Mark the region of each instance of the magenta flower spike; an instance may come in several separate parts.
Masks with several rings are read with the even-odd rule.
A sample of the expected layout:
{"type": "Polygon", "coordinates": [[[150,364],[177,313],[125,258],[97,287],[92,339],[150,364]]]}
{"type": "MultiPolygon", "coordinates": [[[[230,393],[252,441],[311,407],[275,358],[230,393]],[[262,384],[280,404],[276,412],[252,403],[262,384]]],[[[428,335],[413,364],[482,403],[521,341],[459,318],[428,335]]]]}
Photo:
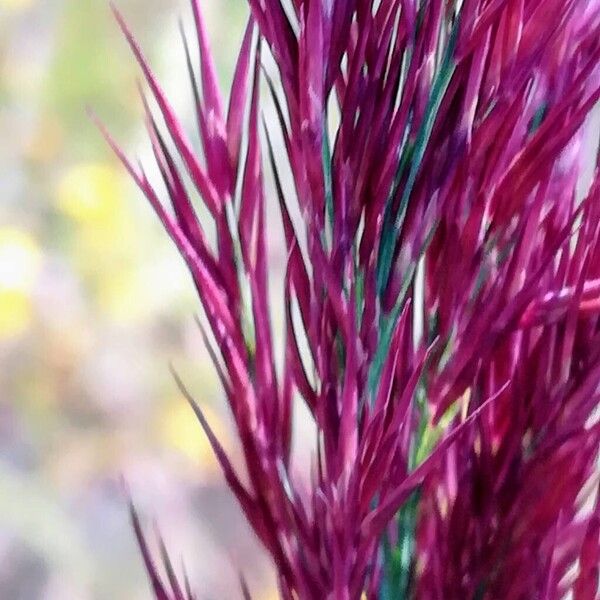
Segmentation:
{"type": "MultiPolygon", "coordinates": [[[[583,143],[591,111],[600,98],[600,2],[591,0],[249,0],[251,14],[226,103],[219,88],[199,0],[191,0],[199,53],[183,37],[203,153],[197,154],[119,11],[114,12],[141,68],[160,115],[161,124],[144,98],[149,137],[165,189],[155,189],[141,167],[132,164],[100,124],[102,131],[156,212],[189,267],[212,334],[202,331],[224,388],[243,452],[245,473],[238,473],[189,391],[175,372],[175,380],[190,403],[249,524],[274,561],[281,597],[289,600],[430,599],[591,599],[599,597],[600,527],[598,454],[600,439],[600,178],[597,159],[583,143]],[[288,257],[282,306],[286,316],[283,368],[278,370],[272,331],[266,232],[266,178],[273,178],[288,257]],[[304,401],[317,428],[317,447],[309,486],[295,475],[291,440],[294,404],[304,401]],[[188,179],[213,219],[218,241],[213,250],[198,219],[188,179]],[[269,92],[279,121],[261,129],[261,86],[269,92]],[[278,69],[278,83],[261,72],[261,57],[271,54],[278,69]],[[580,194],[583,166],[594,163],[594,181],[580,194]],[[270,137],[278,129],[284,141],[285,156],[278,156],[270,137]],[[282,169],[292,172],[293,190],[283,183],[282,169]],[[289,208],[296,201],[302,221],[296,223],[289,208]]],[[[193,599],[187,579],[179,580],[161,543],[162,568],[151,555],[135,511],[133,523],[156,599],[193,599]]]]}

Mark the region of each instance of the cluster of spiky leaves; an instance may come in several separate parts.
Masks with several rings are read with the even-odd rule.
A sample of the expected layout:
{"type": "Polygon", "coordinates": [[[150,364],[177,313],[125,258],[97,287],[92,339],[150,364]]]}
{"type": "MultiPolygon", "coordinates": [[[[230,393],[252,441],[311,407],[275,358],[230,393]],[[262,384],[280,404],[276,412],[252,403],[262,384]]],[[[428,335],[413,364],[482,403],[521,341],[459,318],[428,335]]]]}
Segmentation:
{"type": "MultiPolygon", "coordinates": [[[[220,92],[198,1],[191,1],[200,49],[199,78],[186,41],[185,46],[203,152],[197,154],[122,18],[116,14],[143,71],[171,140],[167,141],[146,103],[148,130],[172,210],[167,209],[141,167],[135,167],[106,135],[157,213],[189,266],[215,342],[211,349],[243,448],[246,474],[239,475],[180,380],[245,516],[276,565],[283,599],[429,598],[559,598],[571,591],[577,599],[595,598],[598,587],[600,508],[595,504],[600,426],[595,418],[600,388],[600,176],[581,199],[576,192],[582,164],[596,160],[581,153],[585,119],[600,96],[600,2],[584,0],[249,0],[251,16],[240,50],[226,109],[220,92]],[[269,318],[264,177],[267,162],[278,197],[288,256],[285,280],[286,331],[284,368],[277,373],[269,318]],[[290,464],[293,403],[304,401],[317,426],[317,449],[309,485],[297,480],[290,464]],[[285,160],[275,155],[267,128],[260,134],[260,79],[273,97],[285,146],[285,160]],[[214,221],[217,243],[212,249],[195,214],[191,191],[198,192],[214,221]],[[271,52],[278,69],[278,85],[261,74],[261,53],[271,52]],[[295,189],[282,185],[281,169],[291,169],[295,189]],[[299,203],[301,227],[290,216],[289,203],[299,203]]],[[[165,554],[168,583],[163,582],[134,520],[157,598],[192,598],[178,582],[165,554]]]]}

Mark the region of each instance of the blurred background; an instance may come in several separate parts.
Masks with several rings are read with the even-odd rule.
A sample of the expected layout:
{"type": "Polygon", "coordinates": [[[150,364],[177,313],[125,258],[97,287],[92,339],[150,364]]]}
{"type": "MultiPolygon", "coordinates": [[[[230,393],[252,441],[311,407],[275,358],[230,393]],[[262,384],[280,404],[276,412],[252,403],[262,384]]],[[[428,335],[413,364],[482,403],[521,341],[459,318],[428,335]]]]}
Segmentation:
{"type": "MultiPolygon", "coordinates": [[[[257,599],[276,598],[270,568],[226,488],[204,437],[169,375],[168,362],[174,361],[228,448],[236,455],[225,404],[192,315],[199,308],[186,270],[140,193],[135,190],[86,115],[85,105],[91,105],[131,155],[149,156],[135,81],[140,74],[104,0],[0,0],[0,598],[14,600],[149,599],[150,592],[128,519],[126,499],[121,480],[126,480],[150,537],[156,522],[178,567],[183,561],[200,598],[240,598],[237,571],[243,570],[257,599]]],[[[189,34],[193,32],[187,0],[117,0],[179,112],[192,129],[191,99],[176,19],[182,15],[189,34]]],[[[246,18],[246,3],[241,0],[203,0],[203,4],[222,82],[229,82],[246,18]]]]}

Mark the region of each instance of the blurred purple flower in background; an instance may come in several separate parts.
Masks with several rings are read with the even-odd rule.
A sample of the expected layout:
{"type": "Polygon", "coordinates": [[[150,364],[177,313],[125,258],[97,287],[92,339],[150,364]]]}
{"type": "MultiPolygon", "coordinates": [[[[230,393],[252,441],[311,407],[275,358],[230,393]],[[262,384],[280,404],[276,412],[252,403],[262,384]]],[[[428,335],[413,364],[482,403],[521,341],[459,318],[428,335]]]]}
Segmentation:
{"type": "MultiPolygon", "coordinates": [[[[183,36],[203,152],[195,149],[119,12],[114,11],[141,67],[158,111],[144,98],[149,137],[162,180],[162,190],[105,135],[156,212],[189,267],[211,332],[202,330],[228,399],[244,459],[243,472],[234,464],[178,375],[174,378],[190,402],[243,513],[275,564],[282,598],[320,599],[399,598],[597,598],[600,557],[598,483],[600,360],[600,174],[580,193],[584,163],[597,160],[582,152],[587,116],[600,97],[600,3],[593,0],[249,0],[251,13],[226,104],[221,95],[198,0],[192,1],[200,59],[183,36]],[[273,178],[287,249],[283,304],[285,324],[284,360],[278,365],[269,290],[265,178],[273,178]],[[314,455],[308,476],[295,469],[292,442],[294,405],[304,402],[315,423],[314,455]],[[261,122],[261,83],[279,119],[261,122]],[[275,61],[277,81],[270,76],[267,61],[275,61]],[[198,220],[199,199],[209,214],[198,220]],[[280,135],[284,152],[271,140],[280,135]]],[[[163,571],[152,558],[135,511],[134,523],[156,598],[193,599],[184,577],[178,578],[162,546],[163,571]]]]}

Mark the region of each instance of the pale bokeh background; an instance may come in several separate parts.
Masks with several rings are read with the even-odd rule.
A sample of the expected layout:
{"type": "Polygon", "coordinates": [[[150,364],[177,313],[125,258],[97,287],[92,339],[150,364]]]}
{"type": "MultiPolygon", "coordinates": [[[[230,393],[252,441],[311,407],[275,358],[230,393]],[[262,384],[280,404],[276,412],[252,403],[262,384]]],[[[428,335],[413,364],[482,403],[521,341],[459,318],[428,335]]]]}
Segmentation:
{"type": "MultiPolygon", "coordinates": [[[[135,190],[84,113],[91,104],[130,153],[148,157],[135,81],[140,74],[104,0],[0,0],[0,598],[15,600],[141,599],[151,597],[129,524],[120,478],[124,475],[151,535],[155,518],[177,565],[184,561],[199,598],[238,598],[237,569],[245,571],[257,599],[275,597],[268,565],[226,488],[205,440],[169,375],[167,364],[172,359],[202,403],[225,444],[235,451],[223,398],[192,317],[198,305],[184,266],[140,194],[135,190]]],[[[187,0],[117,0],[183,118],[193,128],[192,105],[176,18],[183,14],[189,34],[193,32],[187,0]]],[[[242,0],[203,0],[222,82],[229,82],[247,11],[242,0]]]]}

